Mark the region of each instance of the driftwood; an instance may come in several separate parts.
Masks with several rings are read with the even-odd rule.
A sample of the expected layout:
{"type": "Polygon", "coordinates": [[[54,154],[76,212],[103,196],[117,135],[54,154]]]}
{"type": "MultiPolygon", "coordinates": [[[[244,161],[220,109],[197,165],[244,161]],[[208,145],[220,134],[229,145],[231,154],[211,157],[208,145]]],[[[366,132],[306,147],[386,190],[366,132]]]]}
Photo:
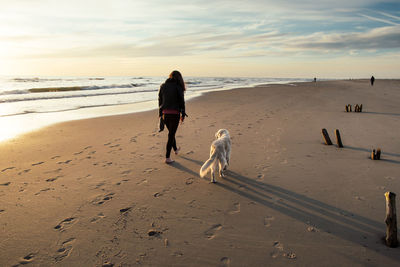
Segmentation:
{"type": "Polygon", "coordinates": [[[343,148],[343,142],[342,144],[340,133],[338,129],[336,129],[335,132],[337,144],[339,148],[343,148]]]}
{"type": "Polygon", "coordinates": [[[396,211],[396,207],[395,200],[396,194],[392,192],[387,192],[385,193],[386,203],[386,216],[385,220],[386,226],[386,238],[385,236],[386,245],[390,247],[397,247],[398,243],[397,236],[397,224],[396,211]]]}
{"type": "Polygon", "coordinates": [[[332,142],[326,129],[324,127],[322,130],[322,134],[326,145],[332,145],[332,142]]]}

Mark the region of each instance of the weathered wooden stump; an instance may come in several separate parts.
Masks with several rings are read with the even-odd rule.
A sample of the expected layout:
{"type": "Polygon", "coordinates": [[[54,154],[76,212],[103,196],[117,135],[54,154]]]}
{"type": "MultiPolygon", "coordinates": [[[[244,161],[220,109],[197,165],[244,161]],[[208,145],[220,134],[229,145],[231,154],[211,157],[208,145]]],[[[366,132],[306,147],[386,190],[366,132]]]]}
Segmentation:
{"type": "Polygon", "coordinates": [[[355,113],[356,112],[359,112],[359,106],[357,103],[354,108],[355,113]]]}
{"type": "Polygon", "coordinates": [[[340,133],[338,129],[336,129],[335,132],[337,144],[339,148],[343,148],[343,142],[342,144],[340,133]]]}
{"type": "Polygon", "coordinates": [[[332,145],[332,142],[326,129],[324,127],[322,130],[322,134],[326,145],[332,145]]]}
{"type": "Polygon", "coordinates": [[[390,247],[397,247],[398,243],[397,236],[397,224],[396,211],[396,207],[395,200],[396,194],[392,192],[387,192],[385,193],[386,205],[386,216],[385,220],[386,226],[386,238],[385,236],[386,245],[390,247]]]}
{"type": "Polygon", "coordinates": [[[376,152],[375,157],[376,160],[380,160],[381,154],[381,150],[379,147],[376,152]]]}
{"type": "Polygon", "coordinates": [[[378,150],[373,149],[371,153],[371,159],[374,160],[380,160],[381,156],[381,149],[379,148],[376,149],[378,150]]]}
{"type": "Polygon", "coordinates": [[[374,148],[373,151],[371,153],[371,159],[374,160],[376,159],[376,153],[374,148]]]}

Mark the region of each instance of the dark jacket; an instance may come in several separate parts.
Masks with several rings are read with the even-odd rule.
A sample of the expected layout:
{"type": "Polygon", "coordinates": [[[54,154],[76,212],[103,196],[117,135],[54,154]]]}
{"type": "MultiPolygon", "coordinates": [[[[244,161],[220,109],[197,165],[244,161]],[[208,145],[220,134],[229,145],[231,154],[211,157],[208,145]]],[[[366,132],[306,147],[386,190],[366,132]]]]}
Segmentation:
{"type": "Polygon", "coordinates": [[[176,110],[181,113],[182,116],[185,116],[185,108],[184,91],[182,87],[178,83],[175,79],[169,78],[160,86],[159,95],[159,116],[162,116],[162,111],[166,109],[172,110],[176,110]]]}

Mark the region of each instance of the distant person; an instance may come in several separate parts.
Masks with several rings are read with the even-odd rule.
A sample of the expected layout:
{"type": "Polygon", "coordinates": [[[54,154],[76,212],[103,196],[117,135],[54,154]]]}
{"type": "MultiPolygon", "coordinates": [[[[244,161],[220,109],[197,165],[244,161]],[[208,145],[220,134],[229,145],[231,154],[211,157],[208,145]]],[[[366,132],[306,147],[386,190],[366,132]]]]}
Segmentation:
{"type": "Polygon", "coordinates": [[[371,85],[372,87],[374,84],[375,79],[373,75],[370,79],[371,85]]]}
{"type": "Polygon", "coordinates": [[[314,83],[318,82],[317,81],[317,78],[315,76],[314,78],[314,83]]]}
{"type": "Polygon", "coordinates": [[[159,93],[159,117],[163,119],[165,125],[169,131],[168,135],[168,139],[166,147],[166,156],[165,163],[169,164],[174,162],[170,156],[171,151],[173,148],[176,155],[180,149],[177,147],[176,142],[175,135],[179,124],[179,120],[184,121],[186,115],[185,110],[185,106],[184,93],[186,89],[184,81],[182,76],[180,72],[175,69],[169,76],[169,78],[160,86],[159,93]]]}

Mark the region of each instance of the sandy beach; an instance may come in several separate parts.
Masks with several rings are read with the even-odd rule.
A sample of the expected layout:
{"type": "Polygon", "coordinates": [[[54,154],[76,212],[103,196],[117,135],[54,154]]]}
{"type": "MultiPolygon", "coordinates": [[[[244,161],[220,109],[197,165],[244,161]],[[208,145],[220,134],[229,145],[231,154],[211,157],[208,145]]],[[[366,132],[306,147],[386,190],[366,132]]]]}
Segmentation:
{"type": "Polygon", "coordinates": [[[163,163],[168,132],[158,133],[158,110],[75,121],[53,125],[0,144],[0,266],[53,266],[287,266],[395,266],[400,263],[399,248],[387,248],[382,240],[385,234],[385,191],[400,193],[400,89],[400,80],[378,80],[373,87],[365,80],[330,81],[262,86],[209,93],[186,102],[188,117],[177,133],[177,143],[182,149],[172,165],[163,163]],[[198,172],[204,161],[208,159],[210,146],[216,131],[221,128],[229,129],[232,140],[231,163],[224,179],[217,176],[217,184],[209,183],[210,177],[200,178],[198,172]],[[335,128],[340,130],[344,148],[324,145],[321,128],[326,128],[335,144],[335,128]],[[346,104],[363,104],[363,113],[345,113],[346,104]],[[382,148],[382,160],[369,159],[371,149],[382,148]]]}

